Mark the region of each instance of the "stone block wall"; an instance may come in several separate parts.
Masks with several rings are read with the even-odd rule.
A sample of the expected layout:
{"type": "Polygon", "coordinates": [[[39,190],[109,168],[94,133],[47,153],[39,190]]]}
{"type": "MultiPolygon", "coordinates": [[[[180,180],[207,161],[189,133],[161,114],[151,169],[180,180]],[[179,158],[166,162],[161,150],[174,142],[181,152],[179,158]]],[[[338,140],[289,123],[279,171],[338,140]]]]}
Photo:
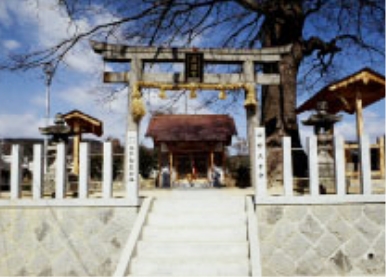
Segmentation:
{"type": "Polygon", "coordinates": [[[24,207],[18,208],[0,208],[0,276],[111,276],[114,272],[120,255],[129,235],[137,215],[137,209],[125,207],[24,207]]]}
{"type": "Polygon", "coordinates": [[[360,276],[385,275],[385,204],[347,204],[343,205],[257,205],[256,210],[259,228],[260,246],[263,276],[341,276],[345,275],[352,276],[360,276]]]}

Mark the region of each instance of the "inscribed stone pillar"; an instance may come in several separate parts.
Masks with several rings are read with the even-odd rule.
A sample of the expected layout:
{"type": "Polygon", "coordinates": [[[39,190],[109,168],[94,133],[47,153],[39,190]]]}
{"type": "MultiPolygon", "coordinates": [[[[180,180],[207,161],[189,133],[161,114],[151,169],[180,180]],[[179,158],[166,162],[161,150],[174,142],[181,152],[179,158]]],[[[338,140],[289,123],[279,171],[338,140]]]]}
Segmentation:
{"type": "Polygon", "coordinates": [[[139,191],[139,158],[138,135],[139,123],[134,120],[132,113],[132,107],[131,94],[133,93],[134,87],[141,77],[142,73],[142,65],[141,61],[137,59],[133,59],[131,62],[130,73],[130,85],[129,87],[130,91],[128,97],[127,129],[126,132],[125,153],[124,168],[124,181],[126,192],[126,197],[130,205],[137,206],[139,205],[139,199],[138,195],[139,191]]]}

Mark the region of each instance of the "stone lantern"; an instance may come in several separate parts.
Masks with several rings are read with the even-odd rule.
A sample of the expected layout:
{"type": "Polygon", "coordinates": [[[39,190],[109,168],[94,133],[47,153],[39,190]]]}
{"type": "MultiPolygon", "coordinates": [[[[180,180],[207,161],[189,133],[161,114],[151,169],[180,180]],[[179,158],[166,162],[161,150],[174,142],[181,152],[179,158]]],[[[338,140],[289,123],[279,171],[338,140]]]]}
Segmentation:
{"type": "Polygon", "coordinates": [[[63,142],[68,143],[69,136],[70,137],[74,135],[70,127],[65,124],[65,121],[63,116],[61,113],[57,113],[55,117],[54,124],[46,127],[43,127],[39,128],[40,134],[50,136],[50,142],[55,143],[63,142]]]}
{"type": "MultiPolygon", "coordinates": [[[[56,150],[55,145],[58,143],[63,142],[67,144],[70,137],[74,135],[70,127],[66,124],[63,116],[60,112],[55,115],[54,125],[51,125],[44,127],[39,128],[39,131],[42,135],[49,136],[49,141],[51,145],[47,150],[49,156],[54,154],[56,150]]],[[[44,185],[44,193],[54,194],[55,188],[55,171],[56,157],[55,159],[48,168],[46,173],[44,177],[45,184],[44,185]]]]}

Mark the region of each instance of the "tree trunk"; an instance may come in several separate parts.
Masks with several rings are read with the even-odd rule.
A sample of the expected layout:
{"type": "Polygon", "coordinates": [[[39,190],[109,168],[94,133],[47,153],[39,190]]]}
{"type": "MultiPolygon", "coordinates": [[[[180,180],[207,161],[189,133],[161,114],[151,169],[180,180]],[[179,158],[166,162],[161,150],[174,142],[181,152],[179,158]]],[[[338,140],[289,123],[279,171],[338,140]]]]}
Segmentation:
{"type": "MultiPolygon", "coordinates": [[[[295,8],[288,10],[286,4],[279,0],[277,7],[278,10],[275,17],[267,17],[263,23],[262,46],[267,47],[279,46],[289,44],[293,45],[291,52],[283,57],[279,65],[267,64],[263,66],[263,73],[280,73],[281,77],[281,84],[274,86],[265,86],[262,90],[262,99],[261,120],[262,124],[266,129],[266,133],[268,150],[267,161],[267,167],[270,185],[272,186],[277,179],[281,179],[282,173],[281,163],[277,162],[281,155],[281,140],[283,136],[290,136],[292,140],[292,148],[301,148],[299,129],[295,110],[297,102],[297,77],[300,64],[303,58],[302,45],[302,33],[304,21],[301,2],[296,0],[289,1],[295,8]]],[[[294,176],[305,176],[307,169],[307,162],[305,152],[296,150],[293,154],[294,176]]]]}

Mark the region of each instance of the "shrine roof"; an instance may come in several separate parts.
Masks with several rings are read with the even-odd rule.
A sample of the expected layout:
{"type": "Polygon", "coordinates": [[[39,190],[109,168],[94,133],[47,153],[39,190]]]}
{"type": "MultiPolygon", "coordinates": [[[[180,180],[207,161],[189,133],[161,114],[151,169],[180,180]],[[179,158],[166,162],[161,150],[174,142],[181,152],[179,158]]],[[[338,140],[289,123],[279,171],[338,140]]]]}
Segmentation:
{"type": "Polygon", "coordinates": [[[64,115],[63,116],[63,117],[67,125],[74,131],[75,126],[78,124],[80,127],[81,133],[91,133],[100,136],[103,134],[103,123],[99,120],[78,110],[74,110],[64,115]]]}
{"type": "Polygon", "coordinates": [[[158,115],[152,117],[147,131],[145,136],[152,137],[155,142],[197,141],[204,141],[225,142],[230,144],[232,136],[238,134],[233,119],[227,115],[158,115]]]}
{"type": "Polygon", "coordinates": [[[296,109],[296,113],[299,114],[305,111],[316,109],[317,103],[322,100],[328,102],[328,107],[327,112],[334,114],[342,111],[351,114],[355,113],[355,103],[357,92],[361,93],[363,108],[372,104],[384,98],[385,98],[385,77],[382,75],[368,68],[362,68],[364,69],[328,85],[306,101],[296,109]]]}

